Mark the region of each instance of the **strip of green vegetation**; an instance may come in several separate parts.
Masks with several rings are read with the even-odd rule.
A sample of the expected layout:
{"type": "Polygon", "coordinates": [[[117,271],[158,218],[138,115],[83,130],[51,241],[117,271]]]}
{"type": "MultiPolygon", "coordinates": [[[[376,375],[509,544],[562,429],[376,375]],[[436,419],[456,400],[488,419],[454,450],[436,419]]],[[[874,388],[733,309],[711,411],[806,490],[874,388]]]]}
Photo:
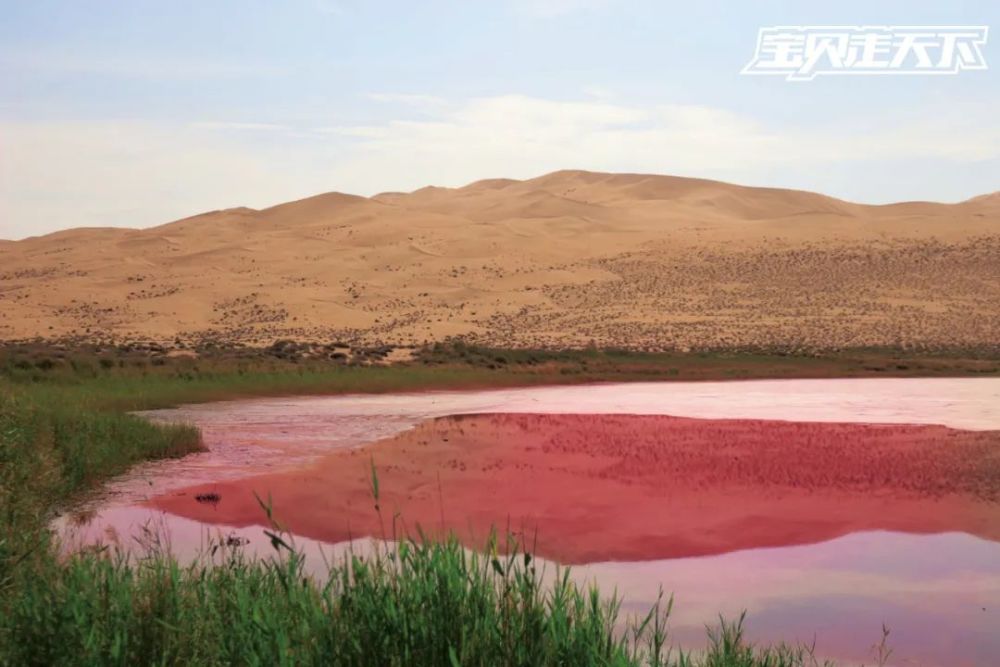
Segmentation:
{"type": "Polygon", "coordinates": [[[18,578],[51,564],[52,550],[47,525],[55,508],[111,476],[122,473],[130,466],[142,460],[182,455],[200,449],[200,436],[195,428],[179,425],[155,425],[133,415],[95,409],[85,401],[75,401],[64,392],[47,393],[35,384],[23,387],[0,386],[0,595],[18,578]]]}
{"type": "Polygon", "coordinates": [[[268,348],[205,349],[196,354],[189,350],[174,350],[170,357],[165,350],[101,347],[69,349],[42,344],[0,346],[0,384],[44,385],[49,394],[69,388],[68,401],[97,400],[104,408],[139,409],[218,399],[297,393],[373,392],[598,381],[751,379],[755,378],[1000,376],[1000,352],[989,350],[957,350],[949,353],[890,350],[853,350],[817,355],[744,350],[687,353],[589,349],[579,350],[503,350],[452,342],[413,349],[410,363],[385,367],[381,365],[393,348],[355,349],[344,353],[342,348],[281,341],[268,348]]]}
{"type": "MultiPolygon", "coordinates": [[[[92,551],[61,559],[47,527],[55,509],[140,460],[183,455],[201,447],[195,428],[152,424],[125,411],[216,399],[279,394],[412,390],[426,388],[650,377],[612,355],[558,359],[521,353],[500,360],[496,350],[430,350],[411,365],[399,367],[354,366],[330,360],[227,356],[190,359],[60,352],[28,363],[22,354],[0,358],[0,665],[206,664],[495,665],[628,665],[632,664],[772,667],[814,664],[807,650],[796,648],[754,648],[743,641],[740,624],[723,625],[709,636],[707,651],[698,657],[664,653],[663,608],[623,632],[615,599],[603,601],[596,591],[579,589],[564,578],[545,586],[528,556],[486,557],[466,553],[457,543],[406,542],[400,550],[340,564],[323,584],[303,575],[301,556],[291,551],[273,560],[251,560],[232,553],[220,563],[182,566],[164,554],[138,561],[92,551]]],[[[676,359],[646,360],[637,366],[669,377],[676,359]]]]}
{"type": "Polygon", "coordinates": [[[666,649],[666,607],[657,606],[643,619],[634,620],[621,630],[618,602],[603,600],[596,589],[581,590],[563,573],[546,583],[528,555],[482,556],[465,552],[455,540],[443,543],[403,542],[397,549],[336,564],[323,584],[304,575],[301,557],[293,551],[274,559],[250,561],[233,550],[213,562],[184,567],[162,556],[131,564],[121,558],[83,555],[49,571],[45,577],[24,582],[0,618],[0,663],[15,665],[472,665],[632,665],[786,667],[814,665],[808,650],[800,648],[756,648],[743,641],[741,623],[727,624],[710,634],[707,655],[694,657],[666,649]]]}

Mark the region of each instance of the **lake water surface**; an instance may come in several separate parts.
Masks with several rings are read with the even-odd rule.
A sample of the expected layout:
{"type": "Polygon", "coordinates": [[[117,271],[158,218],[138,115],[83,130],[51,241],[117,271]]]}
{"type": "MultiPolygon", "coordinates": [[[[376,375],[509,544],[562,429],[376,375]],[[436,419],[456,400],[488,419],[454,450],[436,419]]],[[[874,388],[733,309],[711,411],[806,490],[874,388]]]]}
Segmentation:
{"type": "MultiPolygon", "coordinates": [[[[696,478],[688,490],[662,492],[649,480],[647,516],[658,521],[656,534],[634,536],[638,528],[626,526],[627,538],[646,538],[654,558],[585,557],[573,551],[574,577],[623,594],[627,610],[646,610],[661,586],[676,599],[670,628],[676,641],[695,648],[704,642],[704,624],[748,610],[748,632],[754,640],[815,641],[817,654],[854,663],[867,660],[884,624],[890,628],[894,665],[996,665],[1000,659],[1000,509],[989,493],[990,484],[960,460],[949,463],[940,479],[974,480],[964,496],[941,488],[925,456],[872,459],[879,465],[870,476],[852,468],[840,477],[802,476],[807,466],[778,469],[792,481],[782,486],[750,483],[755,464],[782,451],[788,436],[797,438],[788,451],[801,458],[812,448],[828,451],[844,438],[857,442],[849,424],[939,425],[966,432],[1000,431],[1000,379],[870,379],[610,384],[480,391],[245,400],[146,412],[150,418],[194,423],[201,428],[209,451],[177,460],[144,464],[109,484],[101,498],[56,523],[69,546],[112,540],[126,546],[150,524],[169,535],[173,551],[181,558],[193,558],[213,534],[249,539],[247,550],[268,552],[261,528],[229,511],[228,498],[248,479],[281,486],[276,480],[291,479],[298,485],[338,464],[345,452],[391,438],[400,451],[438,437],[457,447],[501,448],[511,432],[523,434],[531,456],[569,451],[574,460],[606,429],[621,426],[626,436],[619,449],[662,432],[721,434],[741,449],[725,462],[716,450],[705,465],[690,460],[698,439],[659,468],[661,476],[681,465],[696,478]],[[216,513],[195,503],[187,488],[226,488],[216,513]],[[626,420],[623,415],[665,415],[717,422],[626,420]],[[727,522],[711,523],[721,507],[735,504],[745,510],[727,522]],[[788,430],[774,421],[831,424],[831,429],[788,430]],[[881,493],[873,484],[881,475],[904,492],[881,493]],[[905,484],[892,478],[898,468],[916,476],[905,484]],[[693,515],[697,521],[683,531],[674,527],[693,515]],[[733,531],[747,533],[744,541],[727,540],[733,531]],[[718,478],[726,482],[721,490],[705,485],[718,478]],[[734,429],[729,420],[753,420],[734,429]]],[[[550,524],[589,499],[569,476],[565,494],[580,494],[573,506],[551,505],[540,495],[519,516],[532,515],[531,506],[550,524]]],[[[296,540],[317,570],[322,568],[321,550],[330,557],[346,547],[327,543],[306,524],[296,540]]],[[[942,459],[966,437],[934,429],[913,432],[940,448],[942,459]]],[[[609,483],[603,469],[593,488],[613,482],[626,499],[637,487],[622,473],[609,483]]],[[[858,432],[890,453],[910,440],[885,442],[882,428],[858,432]]],[[[599,506],[593,507],[595,522],[589,542],[600,542],[599,506]]],[[[315,502],[300,512],[334,512],[315,502]]],[[[991,446],[986,433],[969,452],[991,446]]],[[[658,447],[654,436],[641,454],[658,447]]],[[[625,539],[618,532],[607,532],[611,540],[625,539]]],[[[485,480],[505,479],[485,472],[485,480]]]]}

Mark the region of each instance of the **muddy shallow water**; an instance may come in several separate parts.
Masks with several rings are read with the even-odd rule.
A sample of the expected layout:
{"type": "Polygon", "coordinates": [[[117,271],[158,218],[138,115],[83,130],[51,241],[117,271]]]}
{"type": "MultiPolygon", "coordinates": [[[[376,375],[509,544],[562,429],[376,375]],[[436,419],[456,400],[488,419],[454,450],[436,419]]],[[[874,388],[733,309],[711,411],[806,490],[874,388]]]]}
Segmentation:
{"type": "Polygon", "coordinates": [[[884,622],[891,628],[895,665],[991,665],[1000,659],[1000,433],[1000,381],[993,379],[866,379],[600,385],[484,391],[235,401],[148,413],[151,418],[193,422],[201,427],[210,451],[183,459],[144,465],[110,484],[102,499],[57,523],[71,545],[109,539],[128,546],[147,521],[166,531],[178,556],[193,557],[211,533],[249,538],[248,550],[266,549],[252,492],[273,493],[276,514],[291,526],[319,569],[321,545],[376,533],[365,472],[374,457],[382,481],[384,506],[429,529],[452,529],[473,547],[492,523],[523,530],[543,557],[576,564],[575,575],[624,594],[628,610],[649,606],[659,586],[675,594],[674,639],[691,646],[703,643],[703,624],[747,608],[752,638],[815,641],[818,654],[855,661],[867,658],[884,622]],[[218,493],[216,503],[196,502],[198,493],[218,493]]]}

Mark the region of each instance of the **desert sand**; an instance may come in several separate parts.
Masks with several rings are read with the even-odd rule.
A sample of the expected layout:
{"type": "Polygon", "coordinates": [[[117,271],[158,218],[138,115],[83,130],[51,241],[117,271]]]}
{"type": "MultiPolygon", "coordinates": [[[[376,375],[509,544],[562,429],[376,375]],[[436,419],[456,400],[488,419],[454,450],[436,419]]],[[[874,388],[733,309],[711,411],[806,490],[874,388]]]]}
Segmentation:
{"type": "Polygon", "coordinates": [[[0,340],[80,338],[195,343],[213,340],[265,345],[282,338],[362,344],[414,345],[455,336],[500,346],[621,346],[656,349],[774,346],[797,349],[867,346],[997,346],[1000,317],[1000,193],[953,204],[913,202],[871,207],[803,191],[745,187],[712,181],[666,176],[561,171],[525,181],[487,180],[456,189],[429,187],[410,193],[384,193],[370,198],[330,193],[261,210],[237,208],[211,212],[144,230],[104,228],[73,229],[0,245],[0,340]]]}
{"type": "Polygon", "coordinates": [[[919,533],[961,531],[996,541],[1000,536],[996,504],[1000,497],[1000,431],[959,431],[941,426],[886,425],[745,420],[709,420],[650,415],[489,414],[439,418],[367,447],[333,453],[312,464],[291,470],[175,490],[150,500],[151,506],[188,519],[231,526],[267,525],[257,497],[272,499],[274,515],[292,533],[332,543],[365,536],[414,535],[418,528],[433,536],[451,532],[472,548],[481,547],[494,527],[516,533],[537,554],[566,563],[674,558],[723,553],[741,549],[814,543],[859,531],[884,530],[919,533]],[[380,514],[374,510],[371,465],[378,473],[380,514]]]}

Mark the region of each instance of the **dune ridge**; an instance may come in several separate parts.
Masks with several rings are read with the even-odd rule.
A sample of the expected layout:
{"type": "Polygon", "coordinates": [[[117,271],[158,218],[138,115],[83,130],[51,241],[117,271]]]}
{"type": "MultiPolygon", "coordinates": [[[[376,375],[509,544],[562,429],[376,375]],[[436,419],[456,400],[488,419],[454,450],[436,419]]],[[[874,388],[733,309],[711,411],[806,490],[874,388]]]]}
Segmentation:
{"type": "Polygon", "coordinates": [[[457,188],[425,187],[410,193],[382,193],[369,198],[333,192],[257,210],[240,207],[209,212],[148,229],[81,228],[0,244],[0,339],[66,338],[267,344],[281,338],[412,345],[459,335],[471,341],[512,347],[605,345],[655,349],[766,347],[817,349],[882,345],[910,347],[997,347],[1000,306],[1000,197],[996,192],[953,204],[910,202],[876,206],[853,203],[811,192],[743,186],[676,176],[560,171],[529,180],[488,179],[457,188]]]}

